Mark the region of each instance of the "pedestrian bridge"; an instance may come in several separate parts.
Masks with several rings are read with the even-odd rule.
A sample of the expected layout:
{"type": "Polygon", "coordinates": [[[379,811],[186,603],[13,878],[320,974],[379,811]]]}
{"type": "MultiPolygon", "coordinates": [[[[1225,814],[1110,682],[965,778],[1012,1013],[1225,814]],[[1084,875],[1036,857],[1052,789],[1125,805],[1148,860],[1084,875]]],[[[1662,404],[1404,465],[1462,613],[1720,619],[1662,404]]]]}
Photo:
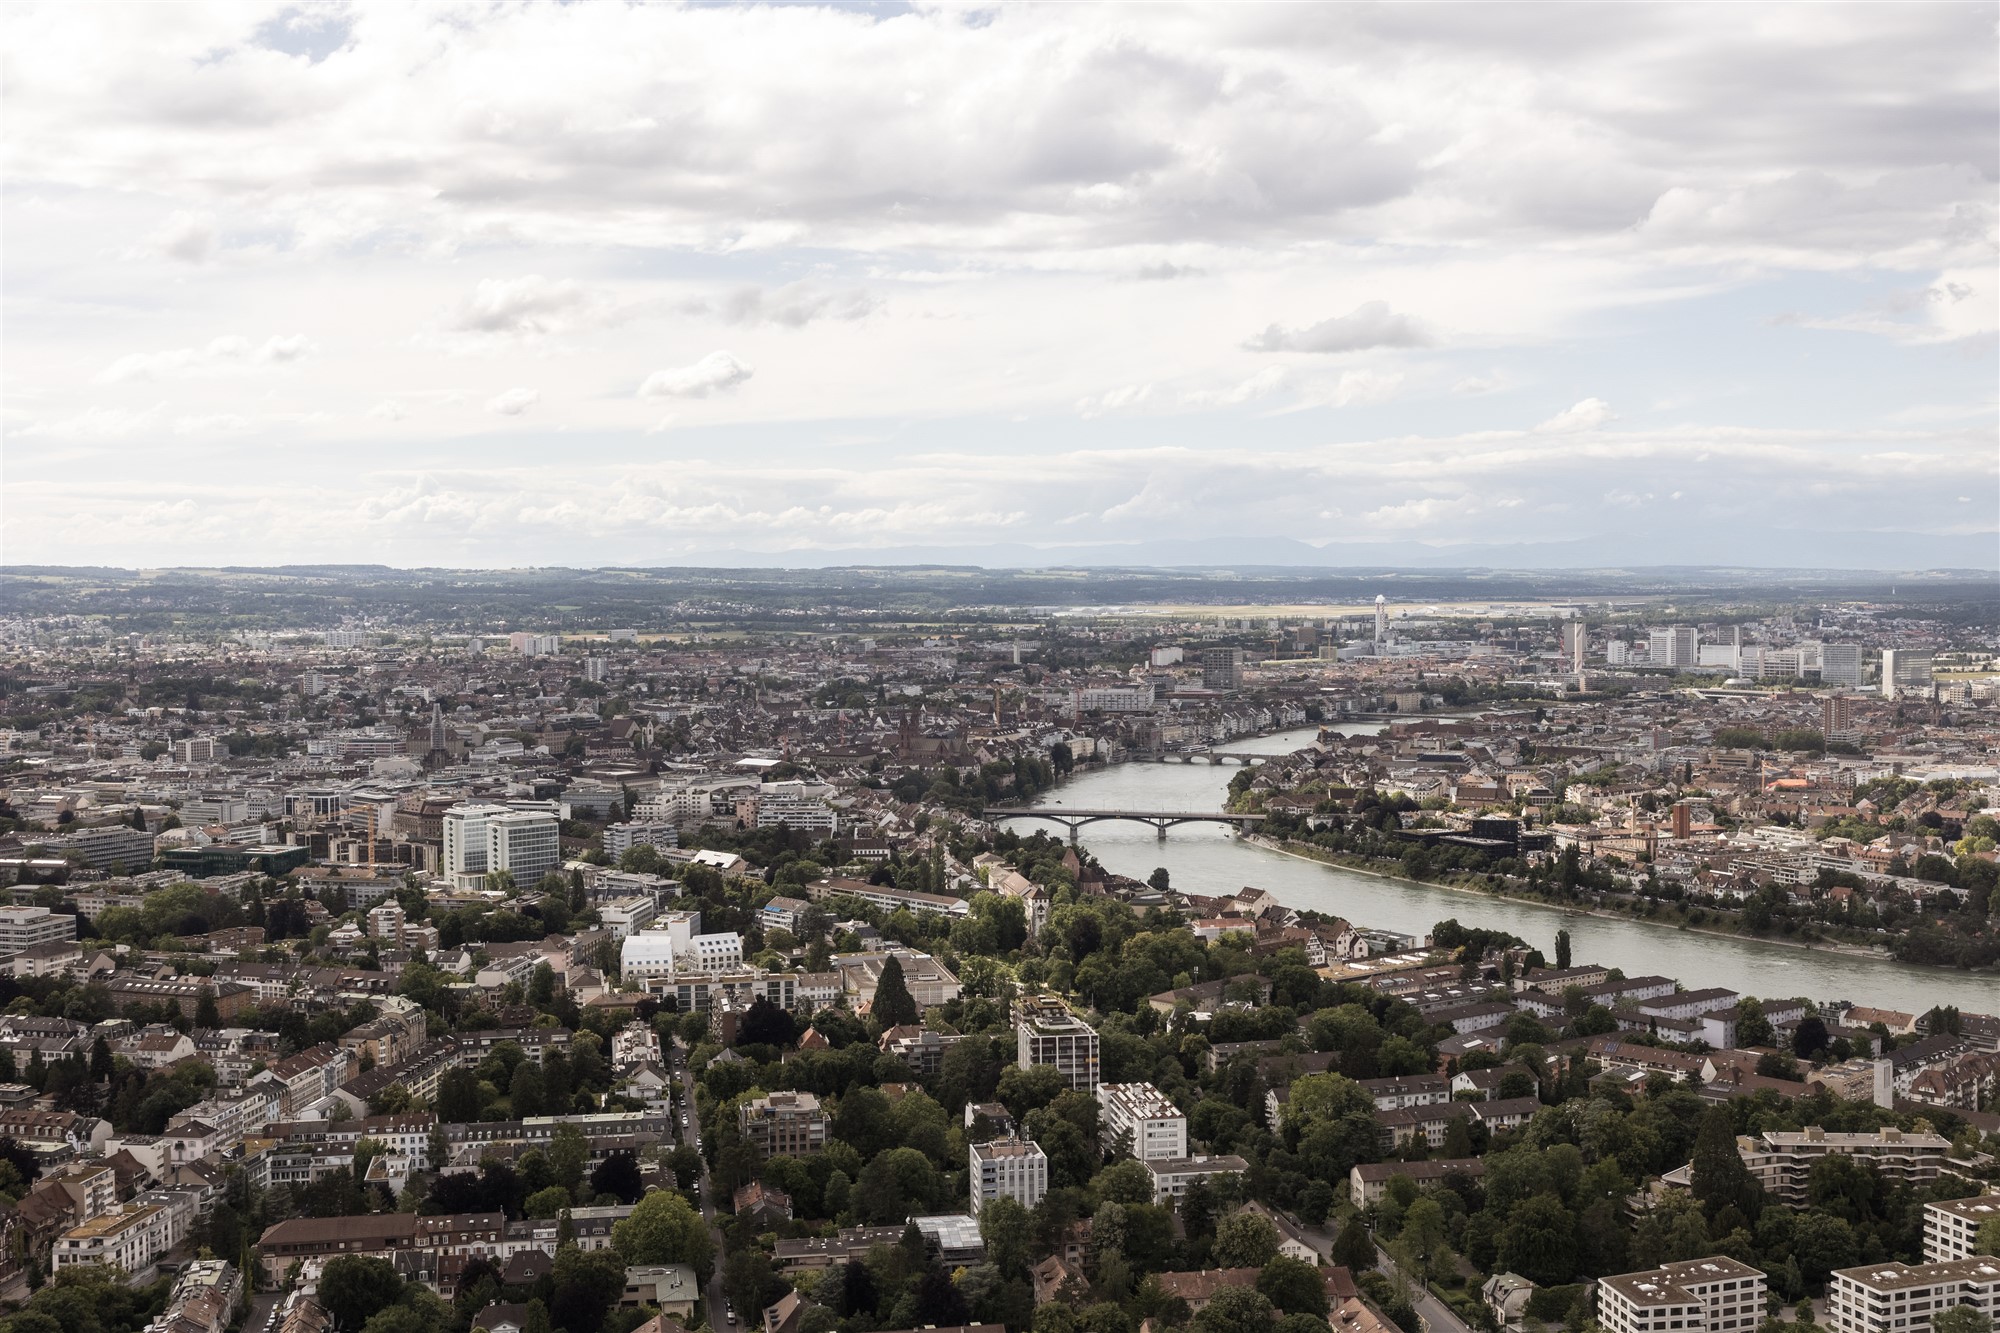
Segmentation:
{"type": "Polygon", "coordinates": [[[1097,822],[1122,821],[1148,823],[1156,828],[1159,839],[1164,840],[1170,826],[1192,823],[1214,823],[1234,826],[1241,832],[1249,832],[1264,821],[1265,815],[1212,811],[1179,811],[1100,809],[1076,807],[995,807],[982,810],[982,817],[990,822],[1006,819],[1038,819],[1064,825],[1069,831],[1070,841],[1075,844],[1081,826],[1097,822]]]}

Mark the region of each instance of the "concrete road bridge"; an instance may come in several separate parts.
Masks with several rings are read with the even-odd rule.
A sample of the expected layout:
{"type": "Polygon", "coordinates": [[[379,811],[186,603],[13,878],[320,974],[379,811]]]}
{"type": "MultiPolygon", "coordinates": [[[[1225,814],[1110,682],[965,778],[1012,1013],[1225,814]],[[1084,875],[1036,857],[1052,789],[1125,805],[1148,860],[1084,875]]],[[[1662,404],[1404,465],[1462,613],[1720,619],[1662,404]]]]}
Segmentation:
{"type": "Polygon", "coordinates": [[[990,822],[1006,819],[1038,819],[1064,825],[1068,830],[1071,844],[1077,843],[1080,827],[1097,822],[1122,821],[1147,823],[1155,826],[1159,840],[1165,840],[1169,828],[1176,825],[1194,823],[1214,823],[1234,826],[1241,832],[1250,832],[1264,821],[1265,815],[1212,811],[1177,811],[1098,809],[1077,807],[994,807],[982,810],[982,817],[990,822]]]}

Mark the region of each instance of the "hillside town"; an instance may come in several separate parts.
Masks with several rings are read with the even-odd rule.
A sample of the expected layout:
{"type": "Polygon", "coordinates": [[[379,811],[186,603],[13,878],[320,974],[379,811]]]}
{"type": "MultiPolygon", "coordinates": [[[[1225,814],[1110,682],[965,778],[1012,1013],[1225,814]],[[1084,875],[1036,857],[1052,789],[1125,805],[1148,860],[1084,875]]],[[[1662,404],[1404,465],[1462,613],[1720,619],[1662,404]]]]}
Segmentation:
{"type": "Polygon", "coordinates": [[[763,1326],[764,1333],[1225,1331],[1747,1333],[1803,1324],[1852,1333],[1980,1333],[2000,1306],[2000,713],[1992,623],[1896,602],[1667,611],[1655,603],[1391,604],[1319,615],[1007,614],[846,629],[826,610],[777,628],[755,607],[678,606],[658,625],[481,631],[404,614],[286,627],[129,628],[81,610],[0,621],[0,1302],[0,1333],[124,1333],[654,1333],[763,1326]],[[1461,891],[1421,934],[1302,908],[1265,888],[1114,874],[1090,852],[1090,819],[1214,818],[1267,848],[1461,891]],[[1847,994],[1780,995],[1754,976],[1720,988],[1574,958],[1567,930],[1533,940],[1478,925],[1481,895],[1853,953],[1847,994]],[[1063,811],[1044,802],[1075,776],[1127,763],[1206,766],[1229,774],[1214,811],[1063,811]],[[1992,1006],[1891,1007],[1869,994],[1873,957],[1992,976],[1992,1006]],[[1231,748],[1282,733],[1290,751],[1231,748]]]}

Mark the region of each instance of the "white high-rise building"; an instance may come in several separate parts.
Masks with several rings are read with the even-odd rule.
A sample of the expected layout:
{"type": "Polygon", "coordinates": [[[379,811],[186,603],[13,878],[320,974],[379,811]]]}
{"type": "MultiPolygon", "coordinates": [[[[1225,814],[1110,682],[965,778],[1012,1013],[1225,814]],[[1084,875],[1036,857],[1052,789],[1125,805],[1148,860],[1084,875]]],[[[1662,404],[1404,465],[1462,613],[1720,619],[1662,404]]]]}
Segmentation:
{"type": "Polygon", "coordinates": [[[504,871],[512,876],[517,886],[527,888],[560,865],[560,822],[556,816],[547,812],[508,810],[487,818],[486,825],[488,840],[487,873],[504,871]]]}
{"type": "Polygon", "coordinates": [[[482,874],[488,869],[488,845],[487,822],[492,817],[508,813],[506,807],[489,804],[471,804],[451,807],[441,817],[443,844],[442,868],[445,874],[453,877],[482,874]]]}
{"type": "Polygon", "coordinates": [[[1387,640],[1389,619],[1385,595],[1378,594],[1375,602],[1374,641],[1378,645],[1387,640]]]}
{"type": "Polygon", "coordinates": [[[1100,1112],[1100,1135],[1107,1150],[1116,1146],[1121,1137],[1130,1134],[1132,1155],[1139,1161],[1169,1160],[1187,1157],[1187,1121],[1184,1113],[1151,1082],[1124,1084],[1100,1084],[1097,1090],[1100,1112]]]}
{"type": "Polygon", "coordinates": [[[998,1198],[1012,1198],[1031,1211],[1048,1192],[1048,1160],[1042,1149],[1032,1141],[1009,1138],[969,1146],[970,1211],[976,1217],[986,1203],[998,1198]]]}
{"type": "Polygon", "coordinates": [[[1692,669],[1699,664],[1699,648],[1697,631],[1694,627],[1677,626],[1668,628],[1651,630],[1649,634],[1649,662],[1654,667],[1665,666],[1680,670],[1692,669]]]}
{"type": "Polygon", "coordinates": [[[556,814],[544,811],[524,811],[493,804],[476,804],[451,807],[441,817],[444,847],[442,871],[453,878],[471,877],[506,870],[520,887],[527,887],[560,865],[560,825],[556,814]]]}
{"type": "Polygon", "coordinates": [[[1920,697],[1929,698],[1934,688],[1934,656],[1933,652],[1902,649],[1883,649],[1882,654],[1882,693],[1885,698],[1920,697]]]}
{"type": "Polygon", "coordinates": [[[1826,643],[1820,645],[1820,663],[1821,679],[1823,684],[1858,688],[1863,682],[1861,648],[1855,644],[1826,643]]]}

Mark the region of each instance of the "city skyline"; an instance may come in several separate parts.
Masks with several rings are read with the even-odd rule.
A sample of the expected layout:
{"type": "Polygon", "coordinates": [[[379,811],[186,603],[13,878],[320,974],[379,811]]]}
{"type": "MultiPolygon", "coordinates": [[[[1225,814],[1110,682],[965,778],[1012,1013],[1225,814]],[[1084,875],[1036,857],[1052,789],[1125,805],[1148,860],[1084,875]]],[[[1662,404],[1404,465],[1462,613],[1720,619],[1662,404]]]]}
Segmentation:
{"type": "Polygon", "coordinates": [[[484,11],[225,6],[22,6],[7,16],[5,562],[145,566],[343,561],[411,566],[834,562],[949,556],[1024,566],[1045,552],[1110,562],[1429,563],[1993,566],[1996,522],[1993,10],[1961,6],[1733,8],[1731,26],[1685,8],[725,8],[505,7],[484,11]]]}

